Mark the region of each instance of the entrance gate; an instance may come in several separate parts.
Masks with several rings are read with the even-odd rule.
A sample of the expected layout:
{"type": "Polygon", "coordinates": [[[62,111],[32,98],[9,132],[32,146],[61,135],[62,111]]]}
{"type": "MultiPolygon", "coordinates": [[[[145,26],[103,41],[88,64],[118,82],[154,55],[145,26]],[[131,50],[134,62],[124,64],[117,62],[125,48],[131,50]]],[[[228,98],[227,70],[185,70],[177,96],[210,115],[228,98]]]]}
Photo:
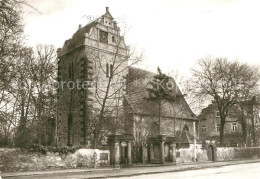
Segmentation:
{"type": "Polygon", "coordinates": [[[119,167],[120,165],[120,163],[127,163],[127,165],[131,165],[132,163],[131,148],[132,150],[131,144],[134,139],[133,135],[131,134],[126,134],[122,135],[112,135],[108,136],[108,140],[110,147],[110,164],[115,167],[119,167]]]}

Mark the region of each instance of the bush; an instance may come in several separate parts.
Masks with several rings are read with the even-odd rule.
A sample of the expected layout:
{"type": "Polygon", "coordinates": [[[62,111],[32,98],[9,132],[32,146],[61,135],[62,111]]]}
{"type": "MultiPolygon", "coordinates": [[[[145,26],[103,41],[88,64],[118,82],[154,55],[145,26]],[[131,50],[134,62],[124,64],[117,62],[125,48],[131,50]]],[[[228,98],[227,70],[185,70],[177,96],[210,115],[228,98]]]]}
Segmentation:
{"type": "Polygon", "coordinates": [[[0,147],[11,147],[12,145],[12,140],[8,137],[4,137],[3,134],[2,136],[0,132],[0,147]]]}

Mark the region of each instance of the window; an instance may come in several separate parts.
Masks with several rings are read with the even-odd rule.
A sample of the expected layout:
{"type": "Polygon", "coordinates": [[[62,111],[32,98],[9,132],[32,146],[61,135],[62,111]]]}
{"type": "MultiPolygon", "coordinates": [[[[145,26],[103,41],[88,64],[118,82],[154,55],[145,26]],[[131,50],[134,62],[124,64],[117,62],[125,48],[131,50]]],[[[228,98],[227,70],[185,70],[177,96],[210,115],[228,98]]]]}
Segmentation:
{"type": "Polygon", "coordinates": [[[113,75],[113,67],[110,63],[110,77],[114,76],[113,75]]]}
{"type": "Polygon", "coordinates": [[[220,117],[220,112],[218,110],[216,113],[216,117],[220,118],[218,117],[220,117]]]}
{"type": "Polygon", "coordinates": [[[219,134],[220,130],[220,126],[221,128],[220,124],[216,124],[216,130],[219,134]]]}
{"type": "Polygon", "coordinates": [[[183,128],[183,131],[187,131],[188,133],[189,129],[187,125],[186,124],[183,128]]]}
{"type": "Polygon", "coordinates": [[[106,77],[112,77],[113,73],[113,66],[111,63],[110,66],[107,62],[106,67],[106,77]]]}
{"type": "Polygon", "coordinates": [[[237,124],[236,123],[232,123],[231,127],[232,125],[232,132],[237,132],[237,124]]]}
{"type": "Polygon", "coordinates": [[[206,133],[206,126],[204,124],[202,127],[202,132],[205,133],[206,133]]]}
{"type": "Polygon", "coordinates": [[[102,31],[100,29],[100,41],[104,43],[108,43],[108,32],[102,31]]]}
{"type": "Polygon", "coordinates": [[[107,62],[106,67],[106,77],[109,77],[109,64],[107,62]]]}
{"type": "Polygon", "coordinates": [[[115,38],[116,37],[112,36],[112,42],[115,42],[115,38]]]}

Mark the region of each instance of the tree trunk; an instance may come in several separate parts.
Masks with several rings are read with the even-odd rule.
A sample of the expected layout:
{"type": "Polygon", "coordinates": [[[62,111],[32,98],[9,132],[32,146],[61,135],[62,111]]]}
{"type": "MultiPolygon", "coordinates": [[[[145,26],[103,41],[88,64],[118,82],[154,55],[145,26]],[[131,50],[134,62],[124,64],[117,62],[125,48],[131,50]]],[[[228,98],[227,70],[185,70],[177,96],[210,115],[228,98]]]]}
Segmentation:
{"type": "Polygon", "coordinates": [[[223,146],[223,141],[224,133],[224,129],[225,123],[223,119],[221,119],[221,123],[220,132],[220,146],[223,146]]]}
{"type": "Polygon", "coordinates": [[[243,116],[240,120],[241,120],[241,124],[243,139],[243,141],[246,146],[248,145],[247,142],[247,125],[245,120],[243,116]]]}
{"type": "Polygon", "coordinates": [[[161,101],[159,101],[159,118],[158,131],[158,135],[162,134],[161,133],[161,101]]]}

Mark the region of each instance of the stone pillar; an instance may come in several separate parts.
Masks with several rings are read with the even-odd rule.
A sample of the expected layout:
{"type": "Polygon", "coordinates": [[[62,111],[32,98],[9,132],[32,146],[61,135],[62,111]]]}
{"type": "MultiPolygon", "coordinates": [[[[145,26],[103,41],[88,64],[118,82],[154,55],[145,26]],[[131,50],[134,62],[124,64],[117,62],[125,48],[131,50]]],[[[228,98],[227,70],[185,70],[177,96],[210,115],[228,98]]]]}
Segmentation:
{"type": "Polygon", "coordinates": [[[171,162],[173,162],[173,143],[170,143],[169,147],[170,161],[171,162]]]}
{"type": "Polygon", "coordinates": [[[175,163],[176,163],[176,143],[173,143],[172,146],[172,162],[175,163]]]}
{"type": "Polygon", "coordinates": [[[131,155],[131,142],[129,141],[127,141],[127,161],[128,163],[126,164],[131,165],[132,164],[131,155]]]}
{"type": "Polygon", "coordinates": [[[113,166],[116,168],[120,167],[120,149],[119,142],[117,141],[115,141],[114,146],[114,161],[113,166]]]}
{"type": "Polygon", "coordinates": [[[164,143],[166,143],[162,141],[160,147],[161,156],[160,154],[161,158],[161,163],[164,164],[165,163],[164,150],[164,143]]]}

